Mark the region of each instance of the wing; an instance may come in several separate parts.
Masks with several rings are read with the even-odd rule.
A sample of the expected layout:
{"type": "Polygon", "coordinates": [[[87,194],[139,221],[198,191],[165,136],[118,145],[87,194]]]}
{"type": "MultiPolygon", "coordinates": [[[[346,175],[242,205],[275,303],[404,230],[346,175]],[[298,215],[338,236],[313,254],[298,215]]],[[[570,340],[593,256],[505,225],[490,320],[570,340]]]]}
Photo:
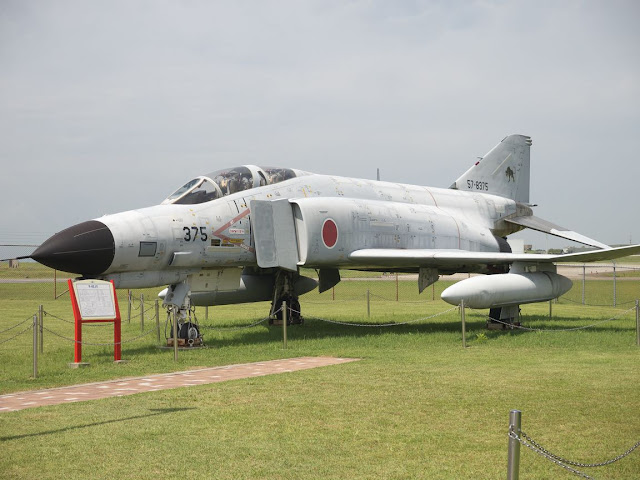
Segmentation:
{"type": "Polygon", "coordinates": [[[363,249],[352,252],[349,256],[350,260],[362,267],[383,267],[396,268],[419,267],[444,267],[448,269],[460,265],[486,265],[509,264],[516,262],[533,263],[574,262],[578,263],[609,260],[640,253],[640,245],[634,245],[572,254],[560,255],[534,254],[522,254],[491,252],[475,252],[460,250],[401,249],[363,249]]]}
{"type": "Polygon", "coordinates": [[[543,219],[530,215],[532,216],[522,216],[518,217],[504,218],[504,221],[517,225],[541,232],[550,234],[558,237],[568,239],[580,243],[603,249],[607,249],[611,248],[607,245],[585,236],[576,232],[554,224],[543,219]]]}

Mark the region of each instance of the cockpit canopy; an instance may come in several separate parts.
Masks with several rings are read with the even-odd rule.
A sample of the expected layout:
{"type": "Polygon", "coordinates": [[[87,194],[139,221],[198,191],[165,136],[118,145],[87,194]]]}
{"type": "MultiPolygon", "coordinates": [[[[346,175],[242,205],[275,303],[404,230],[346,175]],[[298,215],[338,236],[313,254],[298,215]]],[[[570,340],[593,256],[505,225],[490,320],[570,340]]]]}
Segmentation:
{"type": "Polygon", "coordinates": [[[192,179],[169,196],[161,204],[199,204],[220,198],[234,193],[277,183],[306,174],[307,173],[292,169],[273,167],[261,167],[249,165],[220,170],[192,179]]]}

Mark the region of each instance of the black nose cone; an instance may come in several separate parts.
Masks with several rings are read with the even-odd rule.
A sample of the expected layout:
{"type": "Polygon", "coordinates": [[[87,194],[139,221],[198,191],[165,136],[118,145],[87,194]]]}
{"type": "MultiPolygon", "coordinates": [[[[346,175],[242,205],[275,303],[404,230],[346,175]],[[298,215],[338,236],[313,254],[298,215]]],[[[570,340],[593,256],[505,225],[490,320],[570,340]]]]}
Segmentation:
{"type": "Polygon", "coordinates": [[[98,221],[92,220],[68,228],[52,236],[33,252],[31,258],[45,265],[58,270],[86,275],[96,275],[102,273],[108,269],[113,260],[115,252],[115,244],[113,234],[106,225],[98,221]]]}

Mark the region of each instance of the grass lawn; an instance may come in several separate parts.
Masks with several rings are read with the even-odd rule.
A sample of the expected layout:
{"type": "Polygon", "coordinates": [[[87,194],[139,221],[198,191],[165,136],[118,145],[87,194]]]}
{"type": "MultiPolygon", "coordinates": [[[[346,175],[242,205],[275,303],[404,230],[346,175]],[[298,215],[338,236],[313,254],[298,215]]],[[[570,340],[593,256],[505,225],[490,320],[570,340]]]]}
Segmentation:
{"type": "MultiPolygon", "coordinates": [[[[306,325],[288,328],[288,350],[282,350],[281,328],[262,325],[245,331],[203,329],[208,348],[181,352],[175,364],[172,350],[157,349],[152,307],[146,314],[145,337],[123,345],[124,365],[113,365],[111,347],[86,345],[83,358],[92,366],[74,371],[66,366],[73,359],[73,343],[47,332],[37,380],[31,378],[31,331],[0,345],[1,393],[202,367],[290,357],[322,355],[362,358],[359,362],[292,373],[0,414],[0,478],[162,478],[174,476],[225,479],[313,479],[376,478],[409,479],[505,478],[506,474],[508,414],[512,408],[523,410],[523,430],[552,452],[580,462],[597,462],[615,457],[640,440],[640,349],[635,344],[635,313],[632,305],[592,307],[565,300],[553,305],[553,320],[548,319],[549,304],[523,305],[523,325],[552,331],[486,331],[484,311],[467,312],[467,349],[462,349],[459,313],[455,311],[407,325],[386,328],[335,325],[314,318],[359,323],[400,323],[446,311],[451,307],[437,298],[448,282],[437,283],[433,302],[430,290],[417,297],[415,285],[399,294],[404,301],[395,302],[396,282],[372,282],[371,318],[367,318],[362,282],[342,282],[334,292],[312,293],[301,299],[306,325]],[[556,330],[593,324],[617,315],[621,317],[589,329],[566,332],[556,330]]],[[[19,285],[0,285],[1,331],[31,317],[41,302],[48,313],[44,326],[59,336],[73,337],[69,299],[38,301],[34,285],[19,285]]],[[[201,308],[197,314],[203,327],[224,328],[248,324],[264,316],[269,304],[211,307],[206,322],[201,308]]],[[[550,479],[575,477],[523,447],[520,478],[550,479]]],[[[585,471],[597,478],[637,479],[640,471],[640,450],[606,468],[585,471]]],[[[110,327],[84,327],[85,340],[97,344],[113,338],[110,327]]],[[[589,291],[594,299],[610,300],[611,281],[596,281],[589,291]]],[[[134,307],[132,323],[123,323],[123,340],[133,339],[143,333],[134,307]]],[[[618,283],[619,294],[632,299],[639,283],[631,281],[618,283]]],[[[0,342],[17,333],[22,327],[0,334],[0,342]]],[[[150,299],[158,290],[143,292],[150,299]]],[[[126,319],[126,304],[120,306],[126,319]]]]}

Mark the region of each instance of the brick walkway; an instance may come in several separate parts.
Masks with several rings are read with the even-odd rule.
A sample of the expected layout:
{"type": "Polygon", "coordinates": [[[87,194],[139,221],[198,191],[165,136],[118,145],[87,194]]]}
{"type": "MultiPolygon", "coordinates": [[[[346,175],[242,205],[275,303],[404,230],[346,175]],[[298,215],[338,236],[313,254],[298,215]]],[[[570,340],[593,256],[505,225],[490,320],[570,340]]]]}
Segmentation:
{"type": "Polygon", "coordinates": [[[326,357],[302,357],[295,358],[208,368],[189,371],[155,375],[49,389],[16,393],[0,396],[0,412],[8,412],[41,406],[83,401],[184,387],[214,383],[226,381],[303,370],[355,361],[359,359],[326,357]]]}

